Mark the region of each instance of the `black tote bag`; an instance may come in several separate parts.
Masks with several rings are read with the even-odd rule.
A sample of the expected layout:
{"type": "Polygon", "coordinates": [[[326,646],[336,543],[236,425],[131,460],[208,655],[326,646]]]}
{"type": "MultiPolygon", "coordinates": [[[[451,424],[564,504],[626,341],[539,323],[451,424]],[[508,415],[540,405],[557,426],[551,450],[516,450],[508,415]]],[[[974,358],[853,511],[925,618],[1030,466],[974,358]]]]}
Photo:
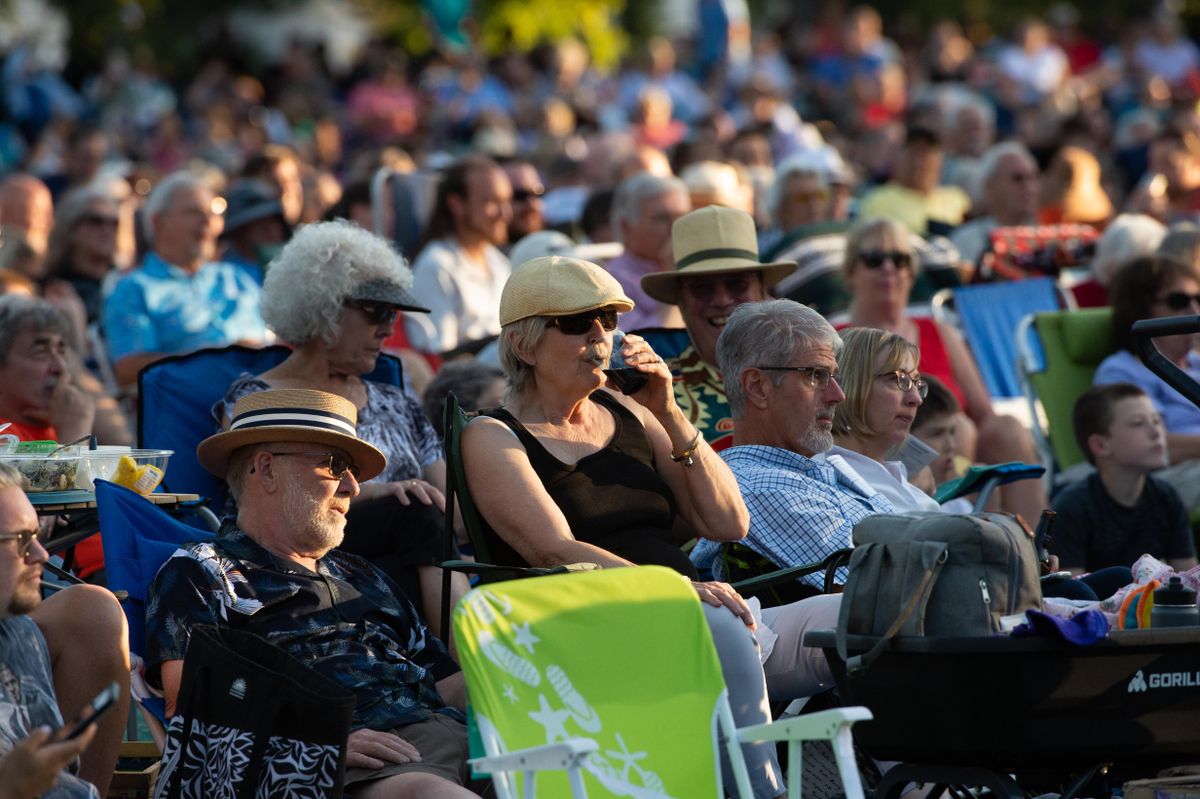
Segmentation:
{"type": "Polygon", "coordinates": [[[356,698],[350,692],[307,667],[276,646],[253,633],[210,626],[198,626],[192,630],[183,669],[175,716],[171,719],[154,799],[247,799],[341,797],[344,780],[346,747],[356,698]]]}

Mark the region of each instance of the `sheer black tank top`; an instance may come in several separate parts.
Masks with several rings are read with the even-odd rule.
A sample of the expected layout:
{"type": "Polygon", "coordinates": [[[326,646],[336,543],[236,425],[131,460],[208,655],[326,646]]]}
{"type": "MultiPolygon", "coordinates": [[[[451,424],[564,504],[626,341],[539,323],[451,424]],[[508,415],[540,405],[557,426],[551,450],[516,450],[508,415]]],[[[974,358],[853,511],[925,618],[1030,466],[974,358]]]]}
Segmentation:
{"type": "MultiPolygon", "coordinates": [[[[569,466],[550,454],[518,420],[502,408],[483,412],[508,426],[523,444],[535,472],[567,520],[573,535],[579,540],[604,549],[639,565],[666,565],[694,580],[697,575],[693,564],[673,541],[672,530],[676,507],[672,491],[655,470],[653,450],[648,435],[636,416],[605,391],[596,391],[588,399],[606,409],[615,419],[615,433],[607,446],[569,466]]],[[[491,560],[500,565],[527,565],[523,558],[484,523],[491,560]]]]}

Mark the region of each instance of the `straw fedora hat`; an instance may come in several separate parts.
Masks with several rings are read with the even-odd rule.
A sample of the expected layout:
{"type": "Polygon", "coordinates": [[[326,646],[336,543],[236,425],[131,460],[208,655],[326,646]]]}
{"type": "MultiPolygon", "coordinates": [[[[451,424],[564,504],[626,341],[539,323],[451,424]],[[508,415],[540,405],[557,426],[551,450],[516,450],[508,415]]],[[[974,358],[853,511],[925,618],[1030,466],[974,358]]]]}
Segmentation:
{"type": "Polygon", "coordinates": [[[198,445],[196,454],[201,465],[216,476],[224,478],[227,472],[229,457],[237,449],[251,444],[274,443],[308,443],[329,446],[344,451],[350,456],[364,481],[379,475],[386,466],[386,456],[375,447],[356,437],[357,412],[354,404],[345,398],[321,391],[305,389],[278,389],[247,394],[236,401],[229,429],[209,437],[198,445]]]}
{"type": "Polygon", "coordinates": [[[749,271],[762,272],[763,288],[767,290],[796,269],[796,262],[760,263],[757,236],[753,218],[744,211],[716,205],[710,205],[684,215],[674,222],[672,230],[672,244],[676,271],[655,272],[641,277],[641,287],[650,297],[668,304],[678,304],[680,279],[687,276],[722,274],[749,271]]]}

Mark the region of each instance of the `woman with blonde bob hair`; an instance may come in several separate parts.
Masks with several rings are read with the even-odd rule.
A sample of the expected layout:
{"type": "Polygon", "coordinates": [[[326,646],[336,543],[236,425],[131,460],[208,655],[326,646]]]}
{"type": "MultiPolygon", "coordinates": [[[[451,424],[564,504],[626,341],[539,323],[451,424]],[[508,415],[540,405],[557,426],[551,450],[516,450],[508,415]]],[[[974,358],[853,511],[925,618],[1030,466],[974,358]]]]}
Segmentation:
{"type": "Polygon", "coordinates": [[[837,356],[838,370],[837,378],[846,398],[838,407],[834,418],[833,431],[836,444],[831,453],[840,455],[869,483],[886,496],[899,511],[940,509],[938,503],[910,482],[904,465],[895,459],[909,432],[928,389],[918,370],[919,352],[915,345],[896,334],[874,328],[856,328],[842,333],[843,347],[837,356]]]}

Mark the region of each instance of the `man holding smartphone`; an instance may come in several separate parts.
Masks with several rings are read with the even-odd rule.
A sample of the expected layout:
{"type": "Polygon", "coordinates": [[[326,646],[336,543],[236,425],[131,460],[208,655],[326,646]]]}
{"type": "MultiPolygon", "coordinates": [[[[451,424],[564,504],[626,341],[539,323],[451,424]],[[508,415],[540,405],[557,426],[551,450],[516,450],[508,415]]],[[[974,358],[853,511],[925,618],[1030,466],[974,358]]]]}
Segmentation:
{"type": "Polygon", "coordinates": [[[84,754],[83,775],[103,783],[100,790],[107,791],[128,703],[128,668],[124,653],[127,648],[123,615],[110,593],[90,585],[65,589],[52,600],[42,604],[40,578],[48,554],[38,540],[38,517],[23,490],[20,473],[0,463],[0,797],[48,796],[57,799],[93,798],[102,795],[92,783],[73,775],[76,759],[84,754]],[[64,725],[60,704],[72,715],[112,677],[101,673],[120,668],[124,662],[124,682],[116,685],[117,698],[99,737],[94,723],[85,725],[78,735],[71,736],[76,724],[64,725]],[[74,629],[81,626],[95,627],[102,640],[87,640],[74,629]],[[65,696],[56,696],[56,681],[65,696]]]}

